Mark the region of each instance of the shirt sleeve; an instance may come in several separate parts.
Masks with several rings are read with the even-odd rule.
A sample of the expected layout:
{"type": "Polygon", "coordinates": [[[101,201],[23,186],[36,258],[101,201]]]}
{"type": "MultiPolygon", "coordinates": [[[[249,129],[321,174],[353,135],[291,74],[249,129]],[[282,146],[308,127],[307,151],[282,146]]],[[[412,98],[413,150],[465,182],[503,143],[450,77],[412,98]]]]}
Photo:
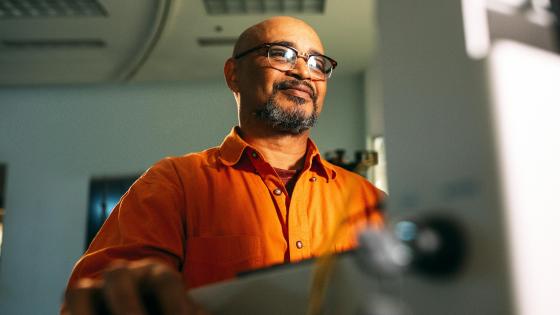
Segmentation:
{"type": "Polygon", "coordinates": [[[385,225],[385,213],[387,198],[387,194],[383,191],[372,185],[374,193],[375,198],[375,202],[373,206],[367,209],[367,213],[369,225],[374,228],[378,229],[382,229],[385,225]]]}
{"type": "Polygon", "coordinates": [[[152,258],[162,261],[177,270],[181,270],[184,259],[186,234],[184,195],[183,187],[172,160],[168,158],[155,164],[135,182],[115,207],[86,252],[75,265],[69,280],[68,287],[73,287],[81,278],[99,278],[103,270],[115,260],[126,260],[131,261],[146,258],[152,258]]]}

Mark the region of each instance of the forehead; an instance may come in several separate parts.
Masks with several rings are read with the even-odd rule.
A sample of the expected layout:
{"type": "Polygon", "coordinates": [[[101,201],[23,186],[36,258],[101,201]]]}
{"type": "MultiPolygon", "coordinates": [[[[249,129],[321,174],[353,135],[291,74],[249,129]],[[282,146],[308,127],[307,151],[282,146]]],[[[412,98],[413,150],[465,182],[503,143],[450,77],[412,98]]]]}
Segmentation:
{"type": "Polygon", "coordinates": [[[308,24],[290,21],[288,22],[276,22],[263,24],[256,36],[257,44],[268,42],[269,43],[285,43],[297,49],[298,51],[310,53],[324,53],[324,49],[319,37],[313,29],[308,24]]]}

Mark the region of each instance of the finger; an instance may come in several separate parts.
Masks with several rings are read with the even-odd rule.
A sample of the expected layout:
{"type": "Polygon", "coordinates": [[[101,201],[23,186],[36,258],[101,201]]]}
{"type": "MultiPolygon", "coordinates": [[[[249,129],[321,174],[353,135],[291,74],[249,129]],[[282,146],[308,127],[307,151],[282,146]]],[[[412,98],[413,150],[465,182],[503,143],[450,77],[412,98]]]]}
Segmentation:
{"type": "Polygon", "coordinates": [[[67,312],[64,314],[79,315],[95,315],[95,306],[93,300],[92,293],[93,289],[87,288],[76,288],[74,289],[69,289],[67,292],[65,297],[66,301],[66,308],[67,312]]]}
{"type": "Polygon", "coordinates": [[[106,271],[104,275],[104,283],[102,287],[102,292],[108,307],[113,315],[146,315],[146,314],[140,295],[137,281],[132,271],[124,265],[120,266],[116,266],[106,271]]]}
{"type": "Polygon", "coordinates": [[[189,311],[189,305],[186,300],[185,287],[179,273],[162,264],[155,265],[152,265],[150,271],[147,276],[143,279],[144,285],[150,292],[156,300],[160,314],[167,315],[193,315],[194,313],[189,311]]]}
{"type": "Polygon", "coordinates": [[[98,283],[90,279],[82,279],[77,285],[77,286],[68,290],[65,295],[65,301],[63,311],[63,315],[85,315],[108,314],[106,307],[101,295],[101,291],[98,283]]]}

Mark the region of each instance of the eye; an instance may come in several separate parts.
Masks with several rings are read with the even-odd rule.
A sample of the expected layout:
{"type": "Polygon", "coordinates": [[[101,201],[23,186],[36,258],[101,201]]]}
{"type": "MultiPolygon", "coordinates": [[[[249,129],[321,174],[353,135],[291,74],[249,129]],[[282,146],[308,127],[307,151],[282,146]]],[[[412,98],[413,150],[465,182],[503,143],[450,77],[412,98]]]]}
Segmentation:
{"type": "Polygon", "coordinates": [[[308,65],[310,69],[319,71],[323,73],[326,73],[330,67],[329,65],[330,63],[327,59],[320,56],[311,56],[313,57],[309,58],[308,65]]]}
{"type": "Polygon", "coordinates": [[[286,47],[280,46],[271,46],[269,49],[269,58],[271,58],[278,61],[282,61],[285,62],[293,60],[296,54],[293,50],[286,47]]]}

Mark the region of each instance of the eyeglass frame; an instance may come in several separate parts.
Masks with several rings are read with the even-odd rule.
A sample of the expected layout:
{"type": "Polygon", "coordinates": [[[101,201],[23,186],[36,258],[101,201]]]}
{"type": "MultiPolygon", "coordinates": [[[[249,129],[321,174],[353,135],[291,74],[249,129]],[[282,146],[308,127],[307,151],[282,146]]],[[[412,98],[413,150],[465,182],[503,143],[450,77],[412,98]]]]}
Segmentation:
{"type": "MultiPolygon", "coordinates": [[[[267,48],[267,59],[270,65],[269,51],[272,46],[279,46],[291,49],[296,52],[296,59],[300,58],[304,59],[309,70],[309,64],[308,62],[311,57],[316,56],[325,58],[331,62],[332,66],[331,70],[328,75],[325,79],[329,79],[331,77],[334,70],[338,64],[337,61],[325,55],[317,53],[301,53],[295,48],[283,43],[264,43],[259,45],[232,56],[237,60],[255,51],[259,50],[263,48],[267,48]]],[[[293,70],[296,66],[295,62],[290,70],[293,70]]],[[[288,71],[286,70],[276,69],[282,71],[288,71]]]]}

